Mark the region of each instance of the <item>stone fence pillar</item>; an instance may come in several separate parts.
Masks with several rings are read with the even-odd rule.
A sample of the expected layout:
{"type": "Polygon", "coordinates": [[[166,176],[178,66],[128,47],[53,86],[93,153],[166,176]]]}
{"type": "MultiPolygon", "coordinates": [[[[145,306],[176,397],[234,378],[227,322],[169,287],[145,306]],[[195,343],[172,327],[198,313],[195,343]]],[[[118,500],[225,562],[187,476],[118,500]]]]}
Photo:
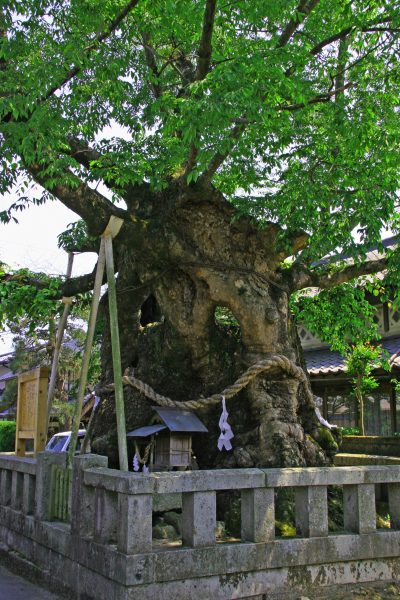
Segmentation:
{"type": "Polygon", "coordinates": [[[344,528],[346,531],[355,532],[360,534],[373,532],[376,528],[375,484],[363,484],[359,485],[343,485],[343,502],[344,528]]]}
{"type": "Polygon", "coordinates": [[[274,488],[254,488],[252,489],[244,489],[241,493],[241,537],[243,541],[260,542],[264,542],[273,540],[275,536],[275,511],[274,488]]]}
{"type": "Polygon", "coordinates": [[[73,463],[72,488],[71,519],[71,533],[80,537],[83,537],[94,534],[95,524],[95,491],[93,487],[85,485],[83,480],[85,469],[96,467],[108,467],[108,457],[93,454],[77,455],[73,463]]]}
{"type": "Polygon", "coordinates": [[[296,529],[297,533],[303,537],[322,537],[328,535],[328,511],[327,486],[300,486],[295,489],[295,511],[296,529]]]}
{"type": "Polygon", "coordinates": [[[50,520],[50,513],[52,498],[52,491],[51,487],[52,481],[51,473],[53,464],[66,468],[67,455],[65,452],[61,453],[51,452],[39,452],[37,456],[36,482],[35,493],[35,506],[34,515],[37,520],[41,520],[43,521],[50,520]]]}
{"type": "Polygon", "coordinates": [[[195,548],[214,545],[215,541],[216,515],[216,491],[203,491],[199,492],[183,493],[182,498],[182,536],[184,545],[195,548]]]}

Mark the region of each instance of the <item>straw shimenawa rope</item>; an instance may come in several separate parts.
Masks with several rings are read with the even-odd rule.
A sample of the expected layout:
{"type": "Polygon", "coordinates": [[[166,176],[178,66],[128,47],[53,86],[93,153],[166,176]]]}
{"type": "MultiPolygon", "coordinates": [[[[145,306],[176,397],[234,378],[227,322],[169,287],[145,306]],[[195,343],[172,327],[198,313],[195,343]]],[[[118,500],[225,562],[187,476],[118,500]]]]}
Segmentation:
{"type": "MultiPolygon", "coordinates": [[[[271,355],[269,358],[259,361],[250,367],[231,385],[226,388],[218,394],[214,394],[206,398],[200,398],[196,400],[182,401],[175,401],[158,393],[147,384],[131,375],[126,371],[123,377],[123,383],[135,388],[149,399],[160,406],[167,407],[195,409],[193,410],[204,408],[219,403],[223,395],[227,400],[236,395],[254,379],[260,374],[271,370],[278,367],[288,375],[297,380],[305,384],[305,389],[310,401],[313,405],[313,396],[307,384],[307,378],[305,372],[292,361],[283,355],[271,355]]],[[[102,389],[112,390],[114,384],[102,389]]]]}
{"type": "Polygon", "coordinates": [[[137,442],[136,439],[134,444],[135,448],[135,453],[138,460],[139,464],[146,465],[147,465],[150,454],[151,449],[154,444],[154,441],[150,442],[145,448],[143,457],[141,457],[139,447],[137,442]]]}

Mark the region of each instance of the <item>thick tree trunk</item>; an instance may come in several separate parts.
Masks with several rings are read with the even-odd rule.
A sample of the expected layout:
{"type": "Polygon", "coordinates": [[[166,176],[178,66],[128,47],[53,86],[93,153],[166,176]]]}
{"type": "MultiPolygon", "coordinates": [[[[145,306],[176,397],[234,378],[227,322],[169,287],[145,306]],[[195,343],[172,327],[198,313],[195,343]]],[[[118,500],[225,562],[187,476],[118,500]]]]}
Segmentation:
{"type": "MultiPolygon", "coordinates": [[[[276,352],[300,364],[301,360],[297,336],[290,317],[288,303],[291,290],[279,265],[288,252],[279,248],[279,228],[272,223],[260,231],[246,218],[233,221],[233,208],[212,188],[181,190],[172,188],[154,198],[144,209],[153,211],[148,227],[139,238],[124,233],[118,247],[118,296],[123,368],[135,368],[135,375],[163,394],[177,400],[188,400],[218,392],[231,383],[252,364],[276,352]],[[216,307],[229,308],[239,326],[224,326],[215,322],[216,307]]],[[[228,401],[229,419],[235,434],[233,451],[220,453],[216,449],[220,406],[198,413],[209,428],[209,434],[193,440],[200,466],[264,466],[320,464],[326,460],[324,452],[311,436],[317,432],[313,409],[300,383],[277,369],[272,375],[260,375],[237,397],[228,401]]],[[[94,430],[94,448],[103,451],[115,445],[112,397],[102,403],[94,430]]],[[[137,392],[126,389],[127,430],[148,423],[151,416],[151,403],[137,392]]],[[[106,326],[103,350],[103,383],[112,381],[110,350],[106,326]]]]}

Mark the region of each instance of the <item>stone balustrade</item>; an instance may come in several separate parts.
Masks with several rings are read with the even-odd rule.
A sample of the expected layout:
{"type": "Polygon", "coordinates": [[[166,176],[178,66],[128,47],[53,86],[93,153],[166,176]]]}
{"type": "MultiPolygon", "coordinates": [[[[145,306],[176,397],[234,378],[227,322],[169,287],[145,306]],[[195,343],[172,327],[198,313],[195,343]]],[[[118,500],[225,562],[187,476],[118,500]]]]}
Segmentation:
{"type": "Polygon", "coordinates": [[[328,507],[327,492],[328,486],[343,486],[343,516],[345,532],[363,534],[376,531],[375,484],[387,483],[388,487],[391,528],[398,529],[400,525],[400,466],[371,467],[258,469],[241,469],[143,474],[123,473],[103,467],[84,468],[85,457],[81,457],[80,468],[84,470],[80,514],[86,505],[94,506],[91,520],[85,522],[83,534],[93,535],[95,539],[104,543],[117,543],[120,551],[129,554],[151,551],[152,547],[152,502],[155,494],[182,493],[182,542],[185,547],[198,548],[215,545],[216,515],[216,491],[241,491],[241,542],[268,542],[275,539],[275,489],[280,488],[294,488],[296,529],[298,536],[308,538],[328,536],[328,507]]]}
{"type": "Polygon", "coordinates": [[[29,458],[23,458],[12,456],[2,456],[0,459],[0,506],[10,506],[13,510],[20,511],[26,515],[33,514],[35,505],[36,460],[29,458]]]}
{"type": "Polygon", "coordinates": [[[386,466],[289,469],[240,469],[186,472],[126,473],[107,468],[107,458],[94,455],[85,455],[74,458],[72,489],[71,524],[51,520],[51,474],[53,465],[66,466],[66,454],[40,453],[36,460],[0,456],[0,539],[47,571],[53,579],[98,600],[155,600],[173,596],[181,600],[250,598],[260,600],[265,593],[271,599],[284,592],[288,599],[321,586],[394,579],[400,571],[400,466],[386,466]],[[182,545],[155,545],[152,539],[152,521],[154,501],[158,496],[179,494],[182,499],[182,545]],[[241,495],[241,539],[216,542],[217,497],[219,492],[241,495]],[[275,535],[275,512],[279,489],[291,489],[295,500],[296,537],[284,538],[275,535]],[[328,488],[338,485],[343,491],[343,529],[340,533],[328,531],[328,488]],[[376,529],[375,487],[387,483],[391,529],[376,529]]]}

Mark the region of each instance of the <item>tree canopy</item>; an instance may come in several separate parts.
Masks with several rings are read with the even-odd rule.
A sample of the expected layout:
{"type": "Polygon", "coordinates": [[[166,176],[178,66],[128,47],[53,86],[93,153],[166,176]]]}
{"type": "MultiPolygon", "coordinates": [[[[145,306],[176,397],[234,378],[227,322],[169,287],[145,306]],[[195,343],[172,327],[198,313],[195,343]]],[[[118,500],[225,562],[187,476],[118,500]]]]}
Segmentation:
{"type": "MultiPolygon", "coordinates": [[[[277,352],[296,364],[301,363],[289,309],[289,296],[312,285],[327,290],[358,277],[388,270],[395,285],[400,272],[395,247],[371,259],[367,247],[381,244],[382,228],[398,233],[400,2],[383,0],[185,0],[28,0],[24,2],[5,0],[0,11],[0,194],[18,188],[16,201],[0,213],[5,224],[32,202],[60,201],[83,219],[60,237],[67,251],[95,250],[112,215],[124,220],[114,243],[123,368],[134,366],[144,381],[178,399],[219,391],[258,359],[277,352]],[[240,326],[239,336],[228,336],[213,319],[220,309],[229,309],[240,326]],[[32,180],[43,190],[40,197],[28,198],[25,190],[32,180]],[[339,250],[343,260],[325,260],[339,250]],[[159,327],[143,329],[157,320],[159,327]]],[[[245,451],[227,459],[227,466],[319,464],[325,458],[304,432],[319,440],[311,396],[298,381],[285,376],[271,382],[260,377],[244,393],[248,403],[237,402],[235,416],[245,451]]],[[[12,310],[12,291],[34,286],[33,304],[85,292],[93,288],[93,274],[54,283],[49,293],[46,279],[27,272],[2,274],[5,310],[12,310]]],[[[127,419],[134,426],[144,424],[149,411],[132,395],[127,419]]],[[[112,406],[105,403],[96,434],[108,435],[112,406]]],[[[113,381],[108,360],[103,361],[103,380],[113,381]]],[[[102,354],[109,352],[106,322],[102,354]]]]}
{"type": "MultiPolygon", "coordinates": [[[[109,213],[127,215],[94,187],[101,180],[111,190],[113,200],[126,198],[127,190],[146,185],[159,190],[177,179],[183,185],[209,181],[235,205],[238,213],[251,214],[261,226],[268,220],[282,224],[282,242],[302,230],[308,236],[307,248],[302,247],[304,258],[321,256],[338,247],[348,249],[355,245],[351,233],[356,228],[367,243],[379,242],[382,227],[398,228],[399,67],[400,3],[383,1],[312,0],[264,2],[156,0],[58,2],[33,0],[22,3],[9,0],[3,4],[1,20],[0,67],[1,164],[0,190],[4,193],[28,174],[45,189],[39,202],[55,196],[85,219],[98,215],[92,233],[100,232],[109,213]]],[[[22,192],[13,209],[20,208],[27,201],[22,192]]],[[[3,222],[13,217],[12,209],[2,212],[3,222]]],[[[134,214],[134,202],[127,210],[134,214]]]]}

